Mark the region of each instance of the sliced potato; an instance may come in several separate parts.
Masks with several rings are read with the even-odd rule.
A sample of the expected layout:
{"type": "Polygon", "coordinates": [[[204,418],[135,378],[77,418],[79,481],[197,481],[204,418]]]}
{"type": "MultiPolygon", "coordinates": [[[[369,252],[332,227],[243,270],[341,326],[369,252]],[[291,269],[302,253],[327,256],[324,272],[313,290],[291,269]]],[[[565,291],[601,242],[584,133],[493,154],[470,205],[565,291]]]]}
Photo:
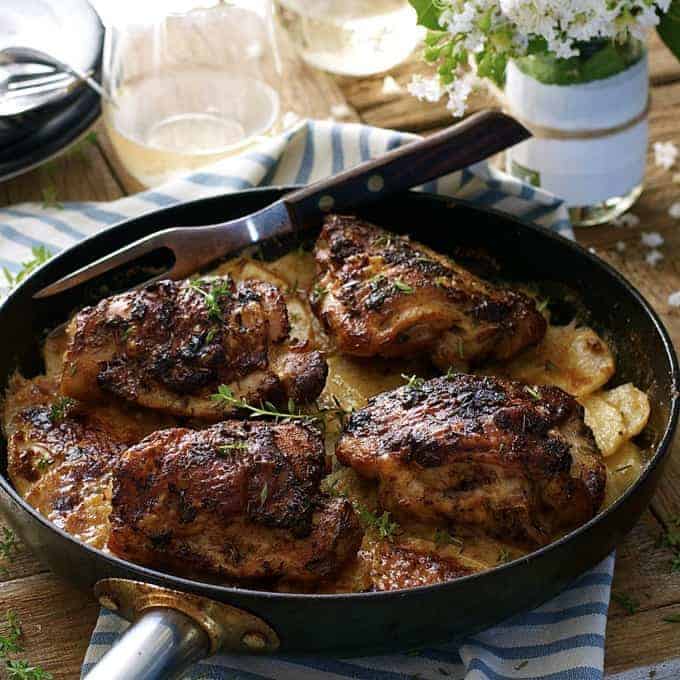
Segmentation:
{"type": "Polygon", "coordinates": [[[626,430],[626,437],[629,439],[639,434],[645,427],[649,418],[650,412],[650,404],[648,396],[642,391],[637,388],[631,383],[627,383],[611,390],[602,392],[602,398],[621,412],[626,430]]]}
{"type": "Polygon", "coordinates": [[[605,457],[613,455],[627,438],[627,431],[622,413],[604,399],[602,393],[598,392],[579,399],[585,410],[585,422],[591,429],[600,450],[605,457]]]}
{"type": "Polygon", "coordinates": [[[607,480],[604,507],[608,506],[624,493],[626,489],[638,479],[642,471],[643,465],[641,450],[633,443],[627,440],[614,454],[606,459],[607,473],[607,480]]]}
{"type": "Polygon", "coordinates": [[[566,326],[549,326],[543,341],[537,346],[526,351],[504,366],[495,366],[486,372],[498,375],[504,375],[529,383],[554,385],[577,397],[588,395],[600,388],[611,378],[615,371],[615,364],[613,356],[607,344],[589,327],[579,327],[572,324],[566,326]]]}

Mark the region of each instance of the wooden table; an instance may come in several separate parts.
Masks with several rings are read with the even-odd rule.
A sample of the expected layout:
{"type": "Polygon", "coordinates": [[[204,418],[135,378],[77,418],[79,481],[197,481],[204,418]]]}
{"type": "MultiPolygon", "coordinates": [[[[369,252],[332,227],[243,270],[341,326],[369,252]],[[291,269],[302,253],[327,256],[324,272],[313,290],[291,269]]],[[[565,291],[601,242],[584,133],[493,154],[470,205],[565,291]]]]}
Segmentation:
{"type": "MultiPolygon", "coordinates": [[[[663,617],[680,612],[680,573],[671,574],[668,550],[658,545],[658,538],[674,517],[680,517],[680,450],[676,449],[651,506],[619,551],[613,591],[630,595],[641,603],[632,616],[616,603],[611,603],[606,648],[606,672],[613,675],[640,667],[654,667],[651,671],[625,673],[626,678],[680,679],[680,625],[664,622],[663,617]]],[[[673,172],[656,169],[650,147],[646,190],[633,211],[641,220],[637,228],[604,227],[578,231],[578,241],[595,248],[598,254],[619,269],[638,287],[661,315],[677,346],[680,347],[680,309],[668,306],[668,294],[680,289],[680,223],[667,216],[670,203],[680,199],[680,183],[673,183],[673,172]],[[659,231],[665,239],[663,260],[656,268],[646,264],[640,240],[641,231],[659,231]],[[626,251],[618,252],[616,242],[627,243],[626,251]]],[[[51,574],[36,558],[20,547],[0,582],[0,617],[10,608],[16,611],[24,625],[26,657],[60,678],[76,678],[99,607],[90,595],[75,590],[51,574]]],[[[359,79],[335,78],[298,65],[295,77],[290,79],[291,96],[308,102],[308,115],[322,119],[334,115],[341,120],[359,120],[372,125],[426,133],[452,122],[444,106],[420,103],[405,93],[387,95],[382,92],[383,76],[359,79]]],[[[81,145],[78,153],[66,153],[52,164],[0,185],[0,205],[41,200],[45,186],[54,190],[59,201],[109,201],[138,190],[136,183],[124,172],[114,156],[102,130],[98,131],[96,143],[81,145]]],[[[653,141],[673,141],[680,146],[680,65],[658,41],[653,41],[651,49],[652,88],[651,137],[653,141]]],[[[391,73],[404,86],[420,66],[415,57],[391,73]]],[[[477,96],[472,109],[491,103],[487,97],[477,96]]]]}

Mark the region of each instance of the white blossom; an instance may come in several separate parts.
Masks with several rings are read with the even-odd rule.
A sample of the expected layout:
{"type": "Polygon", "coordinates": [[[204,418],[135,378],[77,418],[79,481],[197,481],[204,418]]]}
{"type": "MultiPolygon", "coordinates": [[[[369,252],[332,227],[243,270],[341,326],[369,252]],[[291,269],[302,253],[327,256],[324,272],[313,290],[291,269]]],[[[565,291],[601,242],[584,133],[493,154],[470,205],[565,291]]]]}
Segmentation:
{"type": "Polygon", "coordinates": [[[626,213],[614,219],[612,222],[615,226],[622,227],[635,227],[639,225],[640,221],[636,215],[632,213],[626,213]]]}
{"type": "Polygon", "coordinates": [[[441,99],[443,92],[442,87],[438,78],[426,78],[420,74],[415,74],[407,87],[409,92],[420,100],[431,102],[437,102],[441,99]]]}
{"type": "Polygon", "coordinates": [[[648,247],[652,248],[656,248],[664,244],[664,239],[659,232],[642,232],[640,238],[642,244],[648,247]]]}
{"type": "MultiPolygon", "coordinates": [[[[544,38],[548,52],[559,58],[567,58],[579,55],[579,45],[596,39],[611,40],[623,43],[630,38],[644,40],[648,30],[658,24],[660,13],[668,11],[671,0],[437,0],[434,4],[439,11],[439,23],[442,30],[450,35],[447,49],[457,49],[457,59],[442,76],[444,84],[437,88],[434,81],[417,76],[407,89],[419,99],[434,102],[444,94],[449,94],[449,110],[460,116],[461,106],[469,93],[469,86],[455,86],[456,82],[464,78],[465,74],[476,69],[475,56],[481,60],[490,54],[492,60],[501,57],[500,65],[494,66],[494,78],[500,79],[497,69],[503,69],[503,60],[526,56],[530,43],[537,38],[544,38]]],[[[432,60],[437,61],[440,57],[435,54],[432,60]]]]}
{"type": "Polygon", "coordinates": [[[387,95],[396,95],[402,93],[403,89],[393,76],[387,75],[383,81],[382,90],[382,94],[387,95]]]}
{"type": "Polygon", "coordinates": [[[680,218],[680,201],[675,201],[670,207],[668,211],[669,216],[674,219],[676,219],[680,218]]]}
{"type": "Polygon", "coordinates": [[[653,249],[648,252],[644,260],[651,266],[656,266],[664,257],[663,253],[662,253],[657,249],[653,249]]]}
{"type": "Polygon", "coordinates": [[[655,164],[663,169],[668,170],[675,164],[679,153],[678,148],[673,142],[655,142],[653,147],[655,159],[655,164]]]}
{"type": "Polygon", "coordinates": [[[448,97],[447,108],[455,117],[459,117],[463,116],[468,98],[472,90],[472,83],[470,78],[457,80],[447,89],[448,97]]]}
{"type": "Polygon", "coordinates": [[[343,103],[338,104],[331,105],[331,119],[338,119],[347,118],[351,116],[353,112],[352,111],[347,104],[343,103]]]}

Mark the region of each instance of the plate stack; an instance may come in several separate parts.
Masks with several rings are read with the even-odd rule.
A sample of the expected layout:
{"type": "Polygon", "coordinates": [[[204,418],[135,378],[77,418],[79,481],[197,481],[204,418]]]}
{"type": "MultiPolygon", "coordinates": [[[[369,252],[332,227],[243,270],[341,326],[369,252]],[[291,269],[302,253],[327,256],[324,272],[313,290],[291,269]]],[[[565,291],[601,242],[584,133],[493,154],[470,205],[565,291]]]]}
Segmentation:
{"type": "MultiPolygon", "coordinates": [[[[65,77],[64,87],[54,88],[53,83],[31,91],[30,98],[21,102],[22,106],[31,106],[21,113],[13,113],[6,97],[16,97],[16,91],[10,91],[2,84],[8,82],[25,84],[31,78],[46,78],[46,82],[61,74],[45,64],[29,63],[17,64],[6,61],[0,64],[0,182],[32,168],[50,158],[74,141],[94,123],[101,111],[99,95],[84,83],[74,78],[65,77]]],[[[21,0],[21,2],[5,3],[0,11],[0,51],[9,48],[32,48],[48,54],[82,72],[89,73],[99,80],[104,31],[98,16],[86,0],[21,0]]]]}

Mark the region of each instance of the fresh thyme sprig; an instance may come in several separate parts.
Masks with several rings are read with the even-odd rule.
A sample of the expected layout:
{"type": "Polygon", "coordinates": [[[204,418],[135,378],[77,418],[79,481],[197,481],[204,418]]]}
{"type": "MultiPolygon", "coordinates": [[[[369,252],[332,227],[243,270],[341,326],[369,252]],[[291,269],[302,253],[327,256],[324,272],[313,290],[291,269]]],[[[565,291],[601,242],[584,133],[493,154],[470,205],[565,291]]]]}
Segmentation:
{"type": "Polygon", "coordinates": [[[538,389],[528,385],[525,386],[525,391],[535,400],[540,400],[541,398],[541,394],[538,389]]]}
{"type": "Polygon", "coordinates": [[[396,522],[390,521],[390,513],[386,510],[380,515],[369,510],[363,506],[356,504],[355,506],[361,522],[366,529],[375,531],[380,538],[387,539],[391,541],[396,534],[400,532],[400,525],[396,522]]]}
{"type": "Polygon", "coordinates": [[[300,419],[312,422],[320,420],[317,415],[303,413],[296,409],[295,403],[290,399],[288,403],[288,412],[282,411],[270,402],[266,401],[259,406],[251,405],[243,398],[236,397],[231,389],[226,385],[219,385],[217,393],[211,395],[211,399],[221,405],[230,406],[249,411],[251,414],[251,418],[258,417],[272,417],[278,420],[300,419]]]}
{"type": "Polygon", "coordinates": [[[550,302],[549,298],[545,298],[540,300],[536,306],[539,313],[541,313],[546,310],[550,302]]]}
{"type": "Polygon", "coordinates": [[[221,445],[217,447],[219,453],[223,454],[227,454],[233,450],[245,450],[249,448],[247,442],[235,442],[233,443],[221,445]]]}
{"type": "Polygon", "coordinates": [[[268,483],[265,481],[260,494],[260,507],[264,506],[268,497],[268,483]]]}
{"type": "Polygon", "coordinates": [[[36,463],[36,467],[39,471],[44,472],[49,466],[53,464],[54,460],[52,458],[45,454],[38,459],[36,463]]]}
{"type": "Polygon", "coordinates": [[[628,614],[631,615],[635,614],[638,610],[640,605],[638,601],[628,594],[624,593],[612,593],[611,598],[618,604],[627,611],[628,614]]]}
{"type": "Polygon", "coordinates": [[[31,665],[28,661],[20,659],[10,659],[8,655],[23,652],[24,650],[21,640],[23,634],[21,625],[14,611],[10,610],[6,613],[6,624],[8,629],[5,635],[0,635],[0,659],[4,662],[8,680],[52,680],[52,674],[44,670],[38,666],[31,665]]]}
{"type": "Polygon", "coordinates": [[[672,554],[670,564],[671,573],[680,572],[680,516],[669,520],[669,525],[665,533],[660,536],[659,545],[668,548],[672,554]]]}
{"type": "Polygon", "coordinates": [[[416,390],[420,389],[424,386],[425,382],[423,378],[418,376],[414,374],[411,375],[401,374],[401,378],[406,381],[406,387],[416,390]]]}
{"type": "Polygon", "coordinates": [[[197,292],[204,297],[209,317],[220,322],[224,322],[221,306],[222,299],[234,297],[228,281],[221,279],[209,280],[195,279],[190,282],[189,287],[197,292]],[[210,286],[208,291],[203,288],[204,285],[210,286]]]}
{"type": "Polygon", "coordinates": [[[361,523],[365,529],[376,532],[379,537],[392,541],[395,535],[401,533],[401,526],[396,522],[391,520],[391,513],[384,510],[380,516],[357,501],[351,498],[342,490],[337,488],[338,479],[335,479],[327,489],[327,493],[334,497],[345,498],[351,502],[358,516],[361,523]]]}
{"type": "Polygon", "coordinates": [[[453,535],[449,531],[439,528],[437,528],[434,533],[433,537],[435,544],[439,546],[446,545],[456,545],[462,549],[464,546],[463,540],[453,535]]]}
{"type": "Polygon", "coordinates": [[[319,302],[328,294],[328,289],[320,284],[316,283],[313,288],[311,292],[311,300],[314,305],[319,302]]]}
{"type": "Polygon", "coordinates": [[[42,208],[46,209],[50,208],[63,209],[63,204],[59,202],[56,188],[52,183],[42,188],[41,192],[42,202],[42,208]]]}
{"type": "Polygon", "coordinates": [[[507,548],[503,547],[500,551],[497,557],[497,564],[505,564],[511,560],[511,554],[507,548]]]}
{"type": "Polygon", "coordinates": [[[52,253],[44,246],[36,246],[32,248],[32,259],[23,262],[21,270],[14,276],[6,267],[3,267],[3,274],[10,287],[14,287],[30,274],[33,271],[52,257],[52,253]]]}
{"type": "Polygon", "coordinates": [[[7,573],[7,565],[12,559],[14,551],[16,550],[17,544],[16,536],[12,529],[8,527],[1,527],[0,548],[0,557],[4,563],[0,567],[0,572],[7,573]]]}
{"type": "Polygon", "coordinates": [[[394,287],[399,291],[407,294],[411,294],[414,292],[414,288],[408,284],[404,282],[399,279],[395,279],[393,282],[394,287]]]}
{"type": "Polygon", "coordinates": [[[49,418],[54,423],[62,422],[68,414],[69,411],[75,403],[75,400],[69,397],[59,396],[52,404],[50,409],[49,418]]]}

